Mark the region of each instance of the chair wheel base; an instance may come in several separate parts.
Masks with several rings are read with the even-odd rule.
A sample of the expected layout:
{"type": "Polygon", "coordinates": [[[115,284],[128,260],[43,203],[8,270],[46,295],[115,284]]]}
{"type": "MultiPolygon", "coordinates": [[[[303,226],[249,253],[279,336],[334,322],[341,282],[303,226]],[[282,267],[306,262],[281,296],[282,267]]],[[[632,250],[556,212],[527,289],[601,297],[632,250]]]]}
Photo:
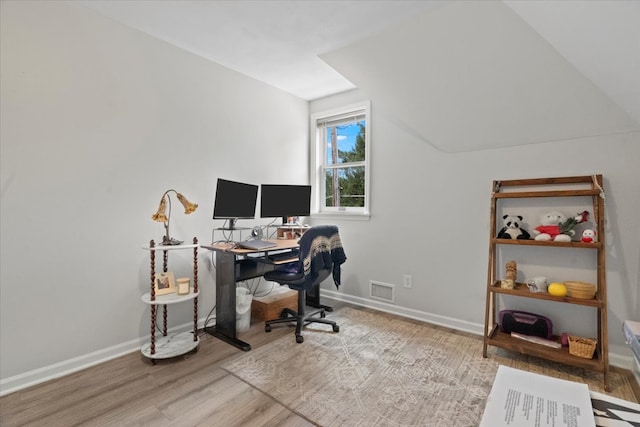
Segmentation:
{"type": "Polygon", "coordinates": [[[265,329],[264,327],[265,332],[271,332],[272,329],[270,325],[265,325],[265,329]]]}
{"type": "Polygon", "coordinates": [[[339,332],[340,328],[339,329],[339,325],[333,325],[333,332],[337,332],[335,333],[339,332]]]}
{"type": "Polygon", "coordinates": [[[299,343],[303,343],[304,341],[304,337],[301,335],[296,335],[296,342],[299,343]]]}

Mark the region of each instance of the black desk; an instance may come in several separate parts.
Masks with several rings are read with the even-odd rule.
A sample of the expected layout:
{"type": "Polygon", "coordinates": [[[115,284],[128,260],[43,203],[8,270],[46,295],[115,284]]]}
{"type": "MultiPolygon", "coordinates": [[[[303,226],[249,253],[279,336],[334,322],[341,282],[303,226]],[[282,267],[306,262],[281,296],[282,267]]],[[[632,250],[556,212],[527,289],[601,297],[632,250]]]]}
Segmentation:
{"type": "MultiPolygon", "coordinates": [[[[216,261],[216,325],[204,328],[206,332],[242,350],[248,351],[252,348],[249,344],[237,338],[236,323],[236,282],[263,276],[268,271],[272,271],[276,266],[289,262],[293,259],[280,259],[272,261],[268,259],[269,252],[298,249],[297,239],[287,240],[271,240],[277,246],[264,250],[254,250],[235,248],[233,244],[221,244],[202,245],[203,248],[215,251],[216,261]],[[266,257],[250,257],[263,252],[266,257]]],[[[331,307],[320,305],[319,300],[319,285],[307,294],[307,305],[331,311],[331,307]]]]}

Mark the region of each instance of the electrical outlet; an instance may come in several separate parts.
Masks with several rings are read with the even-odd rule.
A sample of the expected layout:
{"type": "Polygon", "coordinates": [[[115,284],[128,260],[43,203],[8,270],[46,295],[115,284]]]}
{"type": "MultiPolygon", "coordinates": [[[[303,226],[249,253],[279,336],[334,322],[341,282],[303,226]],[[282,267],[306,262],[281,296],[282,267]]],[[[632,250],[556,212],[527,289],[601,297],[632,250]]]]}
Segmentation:
{"type": "Polygon", "coordinates": [[[403,286],[406,288],[412,288],[412,276],[407,274],[406,273],[403,277],[403,286]]]}

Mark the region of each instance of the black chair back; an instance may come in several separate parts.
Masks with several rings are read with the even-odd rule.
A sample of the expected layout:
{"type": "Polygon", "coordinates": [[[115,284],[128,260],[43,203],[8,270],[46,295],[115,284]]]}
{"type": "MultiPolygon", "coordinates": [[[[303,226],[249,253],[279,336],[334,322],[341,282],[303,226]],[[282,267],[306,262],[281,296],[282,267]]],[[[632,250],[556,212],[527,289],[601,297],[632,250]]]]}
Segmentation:
{"type": "Polygon", "coordinates": [[[308,290],[317,285],[332,274],[336,285],[340,285],[340,266],[346,259],[340,238],[337,225],[317,225],[308,229],[299,239],[299,260],[294,263],[288,264],[264,275],[265,279],[277,282],[295,289],[303,289],[308,290]]]}
{"type": "Polygon", "coordinates": [[[339,327],[335,321],[325,319],[325,311],[332,311],[331,307],[321,305],[311,305],[321,309],[305,315],[306,293],[315,291],[315,295],[319,304],[319,284],[331,275],[337,288],[340,284],[340,266],[345,262],[346,258],[338,232],[338,227],[331,225],[321,225],[308,228],[299,240],[299,260],[264,274],[264,278],[290,287],[298,291],[298,298],[297,311],[290,308],[284,308],[278,319],[269,320],[265,321],[265,332],[270,332],[273,324],[296,323],[295,335],[297,343],[303,343],[302,328],[311,323],[319,323],[331,325],[333,332],[339,332],[339,327]]]}

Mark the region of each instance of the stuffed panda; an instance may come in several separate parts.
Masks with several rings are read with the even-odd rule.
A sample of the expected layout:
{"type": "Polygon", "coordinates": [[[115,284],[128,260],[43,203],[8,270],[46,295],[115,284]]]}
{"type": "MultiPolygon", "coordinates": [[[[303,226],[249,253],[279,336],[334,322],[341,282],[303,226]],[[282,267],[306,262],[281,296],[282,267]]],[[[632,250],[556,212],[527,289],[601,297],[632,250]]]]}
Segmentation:
{"type": "Polygon", "coordinates": [[[510,215],[507,214],[502,217],[504,226],[498,233],[497,238],[504,239],[530,239],[530,234],[525,230],[520,227],[520,226],[524,217],[520,216],[510,215]]]}

